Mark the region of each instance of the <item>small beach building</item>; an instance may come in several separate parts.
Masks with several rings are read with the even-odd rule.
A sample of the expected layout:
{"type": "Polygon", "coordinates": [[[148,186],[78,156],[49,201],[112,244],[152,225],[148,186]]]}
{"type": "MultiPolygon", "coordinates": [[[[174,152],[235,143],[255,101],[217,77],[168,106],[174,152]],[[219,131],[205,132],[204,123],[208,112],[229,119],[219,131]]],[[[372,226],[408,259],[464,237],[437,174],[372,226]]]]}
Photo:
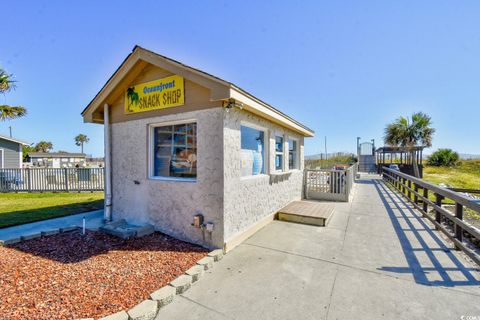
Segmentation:
{"type": "Polygon", "coordinates": [[[106,181],[105,220],[125,219],[132,224],[151,224],[157,230],[183,240],[209,247],[231,249],[274,218],[277,211],[291,202],[302,198],[304,158],[304,138],[314,136],[312,130],[273,107],[231,83],[209,74],[143,48],[136,46],[82,113],[84,122],[104,124],[106,181]]]}

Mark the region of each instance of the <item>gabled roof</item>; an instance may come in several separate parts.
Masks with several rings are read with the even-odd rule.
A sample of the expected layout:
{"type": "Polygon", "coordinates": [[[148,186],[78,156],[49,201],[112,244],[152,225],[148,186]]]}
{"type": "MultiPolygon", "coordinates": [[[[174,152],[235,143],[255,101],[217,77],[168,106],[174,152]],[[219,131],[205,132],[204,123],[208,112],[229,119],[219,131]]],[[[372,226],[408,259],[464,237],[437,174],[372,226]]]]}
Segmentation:
{"type": "Polygon", "coordinates": [[[28,145],[31,144],[24,141],[17,139],[0,135],[0,139],[9,141],[24,145],[28,145]]]}
{"type": "Polygon", "coordinates": [[[310,137],[314,136],[314,131],[270,105],[249,93],[232,83],[198,69],[189,66],[175,60],[143,48],[139,46],[135,46],[132,51],[126,58],[93,99],[82,112],[85,122],[103,122],[103,120],[95,121],[92,114],[98,109],[103,109],[103,105],[109,95],[114,89],[125,77],[128,73],[137,63],[144,62],[164,68],[168,68],[175,73],[182,75],[195,82],[199,82],[212,90],[211,97],[212,101],[226,100],[232,98],[244,104],[244,109],[297,132],[305,136],[310,137]]]}
{"type": "Polygon", "coordinates": [[[31,152],[27,155],[31,158],[84,158],[87,156],[83,153],[77,153],[57,152],[31,152]]]}

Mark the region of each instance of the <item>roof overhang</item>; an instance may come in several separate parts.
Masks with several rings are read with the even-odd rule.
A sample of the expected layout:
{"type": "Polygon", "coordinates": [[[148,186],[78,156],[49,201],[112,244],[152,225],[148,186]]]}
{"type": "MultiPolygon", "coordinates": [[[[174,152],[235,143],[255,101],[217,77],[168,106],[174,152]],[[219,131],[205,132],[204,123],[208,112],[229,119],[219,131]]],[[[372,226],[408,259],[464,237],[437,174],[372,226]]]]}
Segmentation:
{"type": "Polygon", "coordinates": [[[275,123],[279,125],[290,129],[306,137],[314,137],[314,131],[288,116],[272,106],[255,97],[244,90],[229,82],[197,69],[188,66],[169,58],[137,46],[135,46],[133,50],[127,57],[98,93],[83,111],[82,114],[85,122],[103,123],[103,117],[95,117],[95,114],[102,114],[98,111],[103,111],[104,105],[113,103],[114,99],[118,98],[118,91],[115,95],[115,89],[123,83],[128,83],[134,80],[138,76],[145,66],[149,64],[165,69],[208,88],[211,92],[210,97],[211,101],[226,101],[230,99],[235,99],[243,104],[243,109],[275,123]]]}
{"type": "Polygon", "coordinates": [[[426,148],[428,147],[424,146],[416,146],[412,147],[396,146],[382,146],[384,147],[380,147],[375,151],[378,153],[401,153],[416,151],[421,151],[426,148]]]}
{"type": "Polygon", "coordinates": [[[1,139],[17,143],[23,145],[30,145],[30,143],[20,140],[13,138],[0,135],[0,139],[1,139]]]}

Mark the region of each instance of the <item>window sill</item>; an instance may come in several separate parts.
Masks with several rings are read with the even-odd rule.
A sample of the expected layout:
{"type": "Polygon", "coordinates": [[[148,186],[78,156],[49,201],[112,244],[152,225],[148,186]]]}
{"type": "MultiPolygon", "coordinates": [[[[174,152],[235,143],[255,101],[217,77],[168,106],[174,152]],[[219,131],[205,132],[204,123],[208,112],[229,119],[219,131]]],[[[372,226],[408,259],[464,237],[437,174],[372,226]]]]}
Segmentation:
{"type": "Polygon", "coordinates": [[[278,172],[274,172],[270,173],[270,176],[281,176],[290,174],[293,171],[276,171],[278,172]]]}
{"type": "Polygon", "coordinates": [[[184,182],[188,182],[193,183],[197,182],[197,179],[195,178],[188,178],[170,177],[157,177],[153,176],[148,178],[150,180],[161,181],[165,181],[184,182]]]}
{"type": "Polygon", "coordinates": [[[269,176],[266,174],[257,174],[259,175],[243,176],[240,178],[241,181],[246,180],[256,179],[265,178],[269,176]]]}

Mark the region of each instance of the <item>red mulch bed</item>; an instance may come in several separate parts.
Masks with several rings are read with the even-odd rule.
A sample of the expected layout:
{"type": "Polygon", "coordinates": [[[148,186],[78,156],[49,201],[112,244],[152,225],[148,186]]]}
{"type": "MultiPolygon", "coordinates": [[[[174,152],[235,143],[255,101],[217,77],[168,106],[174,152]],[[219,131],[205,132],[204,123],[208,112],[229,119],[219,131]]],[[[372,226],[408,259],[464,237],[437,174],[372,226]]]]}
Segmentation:
{"type": "Polygon", "coordinates": [[[167,284],[192,266],[208,252],[203,248],[177,240],[171,237],[158,233],[138,239],[124,240],[97,232],[89,232],[84,236],[77,231],[31,240],[7,247],[0,247],[0,319],[71,319],[87,317],[99,318],[119,311],[128,309],[148,298],[149,294],[167,284]]]}

